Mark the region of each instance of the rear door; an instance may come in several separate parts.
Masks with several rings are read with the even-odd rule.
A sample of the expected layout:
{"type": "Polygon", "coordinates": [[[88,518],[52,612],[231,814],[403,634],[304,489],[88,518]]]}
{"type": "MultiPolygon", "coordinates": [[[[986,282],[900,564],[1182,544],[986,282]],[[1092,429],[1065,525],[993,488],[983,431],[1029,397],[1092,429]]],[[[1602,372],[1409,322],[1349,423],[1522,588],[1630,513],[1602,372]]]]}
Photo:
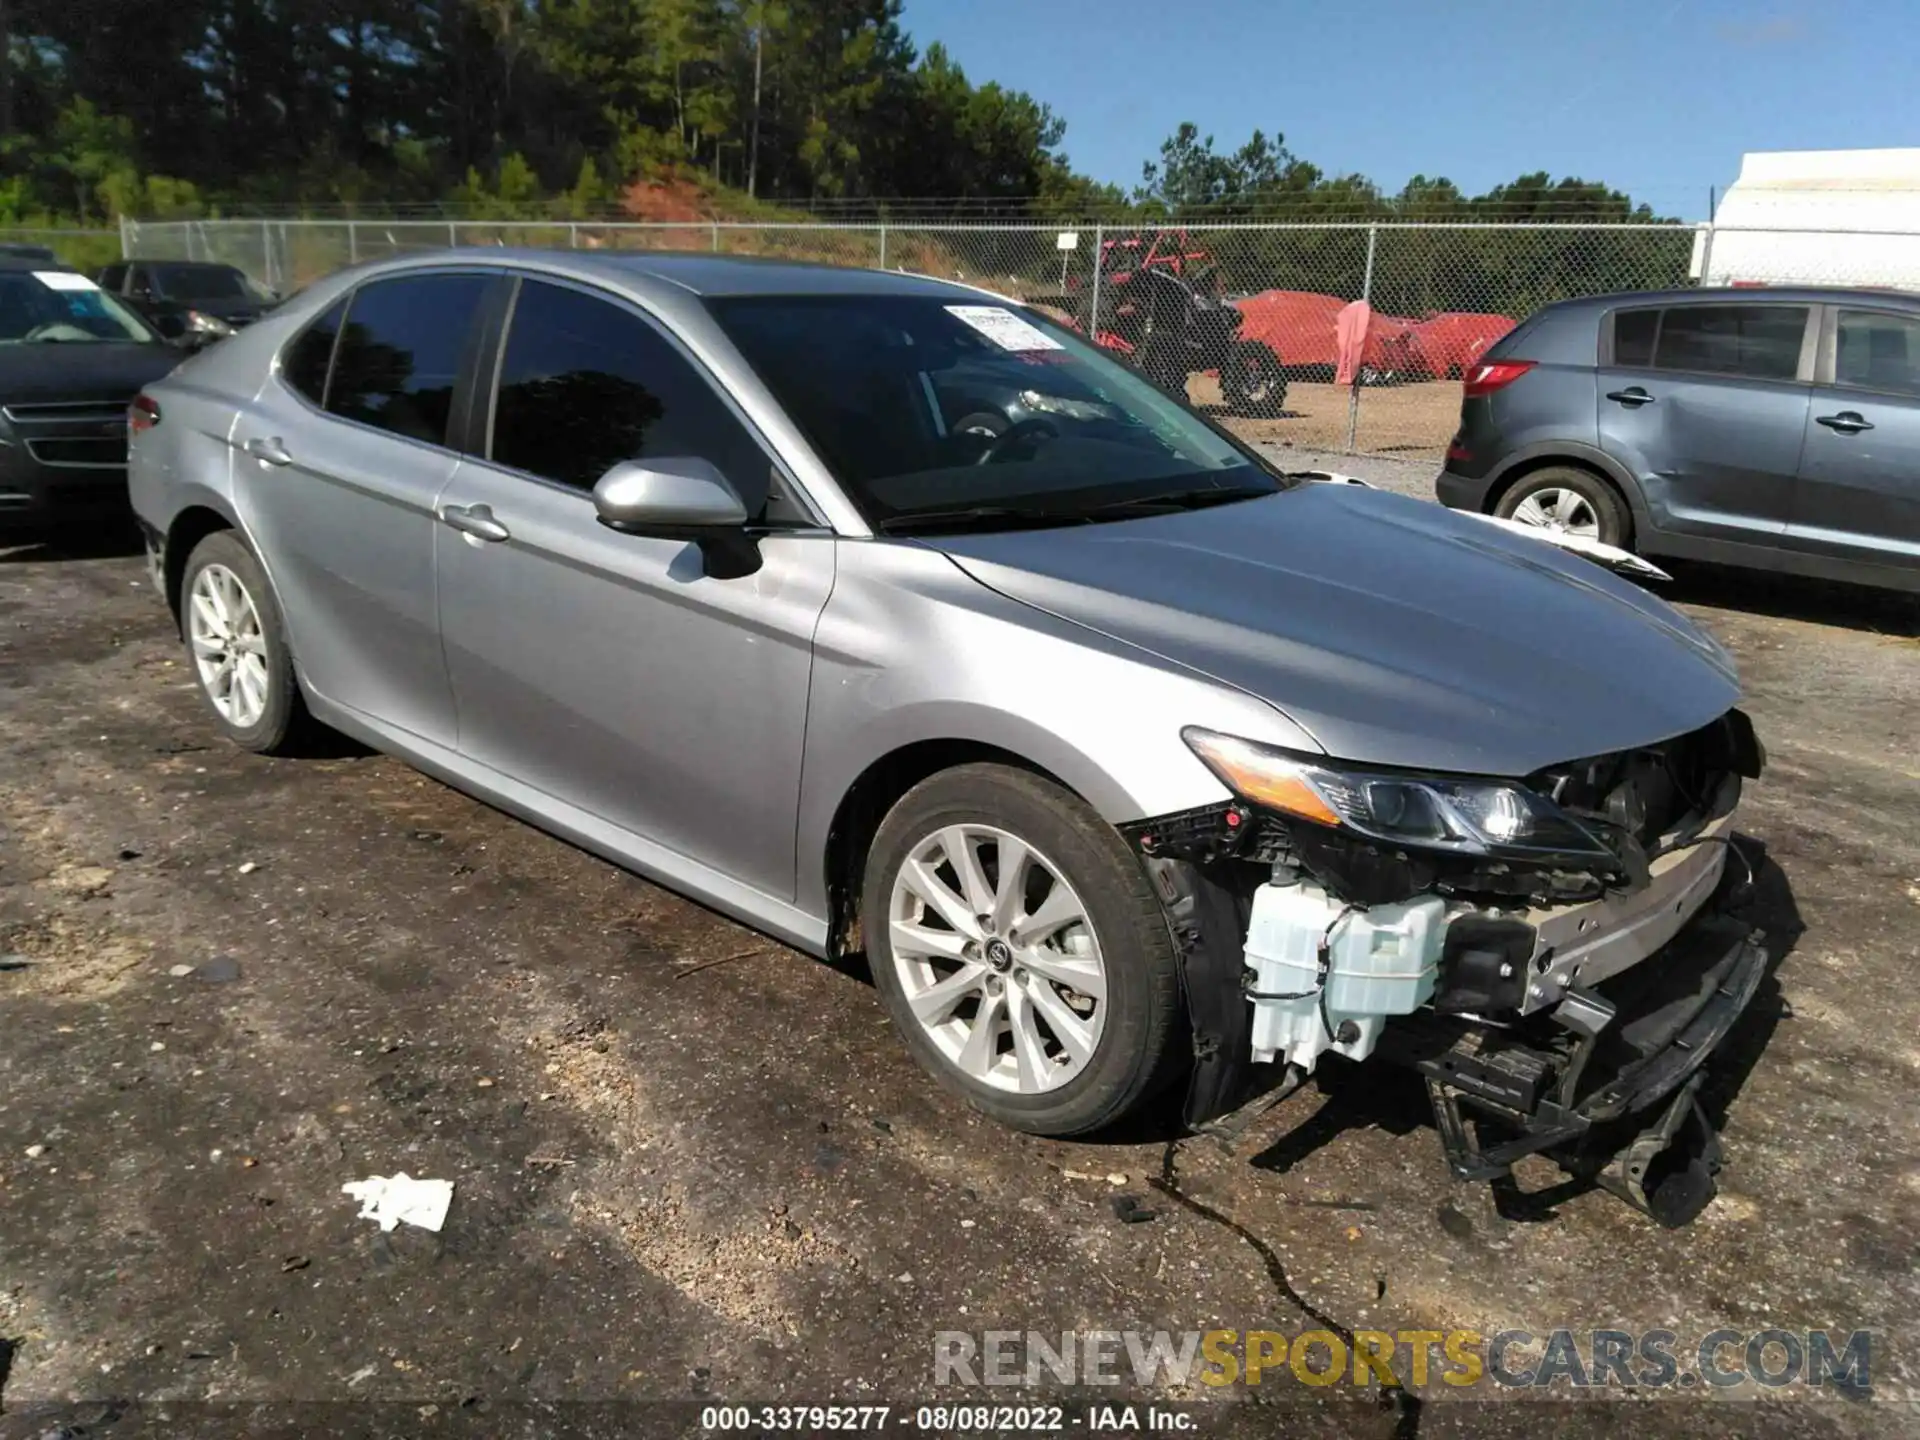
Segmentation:
{"type": "Polygon", "coordinates": [[[1743,301],[1624,308],[1613,312],[1599,370],[1598,429],[1602,448],[1629,467],[1638,482],[1655,530],[1678,536],[1772,543],[1785,532],[1790,518],[1810,400],[1812,369],[1818,334],[1817,306],[1743,301]]]}
{"type": "Polygon", "coordinates": [[[1920,567],[1920,315],[1869,305],[1828,307],[1792,519],[1786,543],[1795,550],[1904,568],[1920,567]]]}
{"type": "Polygon", "coordinates": [[[314,321],[288,346],[255,400],[242,410],[235,428],[235,492],[281,602],[294,656],[308,685],[325,700],[443,746],[455,744],[453,704],[441,650],[434,590],[435,501],[459,462],[446,443],[453,400],[494,277],[479,272],[418,272],[367,282],[314,321]]]}

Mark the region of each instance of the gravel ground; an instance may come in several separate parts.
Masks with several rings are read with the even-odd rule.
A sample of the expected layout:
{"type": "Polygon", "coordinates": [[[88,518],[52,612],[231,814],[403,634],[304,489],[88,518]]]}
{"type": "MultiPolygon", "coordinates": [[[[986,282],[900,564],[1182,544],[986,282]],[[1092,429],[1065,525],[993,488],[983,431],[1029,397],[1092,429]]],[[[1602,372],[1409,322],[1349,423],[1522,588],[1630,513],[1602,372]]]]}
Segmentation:
{"type": "Polygon", "coordinates": [[[1742,822],[1765,855],[1755,912],[1778,964],[1739,1032],[1715,1094],[1730,1159],[1719,1200],[1689,1230],[1663,1232],[1610,1198],[1527,1167],[1521,1196],[1450,1183],[1418,1088],[1398,1073],[1337,1071],[1269,1114],[1236,1151],[1178,1136],[1167,1113],[1093,1144],[1019,1137],[952,1106],[906,1060],[865,977],[810,961],[380,757],[357,752],[264,761],[218,743],[138,558],[115,548],[19,546],[0,561],[0,1367],[0,1435],[693,1433],[713,1401],[889,1403],[1056,1400],[1077,1431],[1092,1400],[1194,1401],[1201,1432],[1382,1435],[1773,1433],[1877,1435],[1912,1429],[1919,1189],[1910,1088],[1919,1070],[1920,644],[1906,603],[1737,576],[1684,574],[1675,596],[1738,654],[1771,761],[1742,822]],[[1803,1388],[1641,1391],[1568,1403],[1484,1384],[1307,1388],[1283,1373],[1260,1387],[935,1389],[935,1331],[1210,1329],[1675,1330],[1685,1348],[1712,1329],[1873,1331],[1871,1399],[1803,1388]],[[360,1221],[342,1183],[398,1171],[455,1182],[442,1233],[360,1221]]]}

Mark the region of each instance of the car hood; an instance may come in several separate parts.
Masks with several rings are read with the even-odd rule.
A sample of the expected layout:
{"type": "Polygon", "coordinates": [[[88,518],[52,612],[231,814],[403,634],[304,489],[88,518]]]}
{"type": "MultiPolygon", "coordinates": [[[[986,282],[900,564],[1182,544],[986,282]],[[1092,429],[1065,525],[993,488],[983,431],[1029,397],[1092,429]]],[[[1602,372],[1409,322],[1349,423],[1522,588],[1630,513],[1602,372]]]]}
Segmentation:
{"type": "Polygon", "coordinates": [[[1740,691],[1730,658],[1718,644],[1664,602],[1586,561],[1425,502],[1357,486],[1306,485],[1267,498],[1177,514],[1076,528],[928,538],[974,579],[1017,600],[1147,650],[1264,699],[1306,730],[1331,756],[1364,763],[1483,774],[1525,775],[1549,764],[1653,743],[1702,726],[1736,704],[1740,691]]]}
{"type": "Polygon", "coordinates": [[[185,357],[179,349],[161,343],[66,342],[62,343],[0,344],[0,405],[95,400],[123,402],[131,399],[144,385],[169,373],[185,357]]]}

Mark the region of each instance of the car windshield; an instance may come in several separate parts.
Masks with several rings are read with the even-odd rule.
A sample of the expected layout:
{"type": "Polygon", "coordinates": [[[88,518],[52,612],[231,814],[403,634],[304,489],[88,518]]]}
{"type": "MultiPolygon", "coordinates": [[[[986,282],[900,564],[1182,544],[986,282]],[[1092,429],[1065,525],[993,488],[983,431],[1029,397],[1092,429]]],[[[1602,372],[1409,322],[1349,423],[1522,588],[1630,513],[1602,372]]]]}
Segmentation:
{"type": "Polygon", "coordinates": [[[73,271],[0,271],[0,343],[150,342],[156,338],[140,320],[115,299],[98,289],[91,280],[73,271]]]}
{"type": "Polygon", "coordinates": [[[161,298],[183,301],[265,300],[266,292],[253,284],[243,272],[228,266],[195,266],[191,267],[152,267],[152,283],[155,294],[161,298]]]}
{"type": "Polygon", "coordinates": [[[1018,307],[982,298],[823,295],[710,299],[711,313],[836,476],[869,523],[887,532],[960,526],[983,529],[1115,518],[1273,493],[1288,484],[1191,412],[1066,329],[1018,307]]]}

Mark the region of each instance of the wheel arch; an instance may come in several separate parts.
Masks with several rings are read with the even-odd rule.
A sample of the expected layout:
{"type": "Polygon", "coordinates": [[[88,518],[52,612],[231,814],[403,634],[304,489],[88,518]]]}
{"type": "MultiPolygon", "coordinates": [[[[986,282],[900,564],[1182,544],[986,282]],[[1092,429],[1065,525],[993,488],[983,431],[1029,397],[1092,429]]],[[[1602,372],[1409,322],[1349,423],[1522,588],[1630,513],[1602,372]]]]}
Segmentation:
{"type": "Polygon", "coordinates": [[[1090,797],[1060,775],[1020,753],[980,739],[950,736],[912,741],[883,754],[859,773],[841,796],[826,832],[822,858],[828,913],[828,957],[838,959],[862,949],[859,928],[860,888],[872,842],[884,817],[901,798],[921,782],[947,770],[974,763],[997,763],[1039,776],[1091,803],[1090,797]]]}
{"type": "Polygon", "coordinates": [[[209,535],[224,530],[241,531],[242,527],[225,506],[210,495],[199,495],[177,512],[168,525],[165,536],[162,578],[165,600],[177,624],[181,621],[181,593],[186,565],[194,548],[209,535]]]}

